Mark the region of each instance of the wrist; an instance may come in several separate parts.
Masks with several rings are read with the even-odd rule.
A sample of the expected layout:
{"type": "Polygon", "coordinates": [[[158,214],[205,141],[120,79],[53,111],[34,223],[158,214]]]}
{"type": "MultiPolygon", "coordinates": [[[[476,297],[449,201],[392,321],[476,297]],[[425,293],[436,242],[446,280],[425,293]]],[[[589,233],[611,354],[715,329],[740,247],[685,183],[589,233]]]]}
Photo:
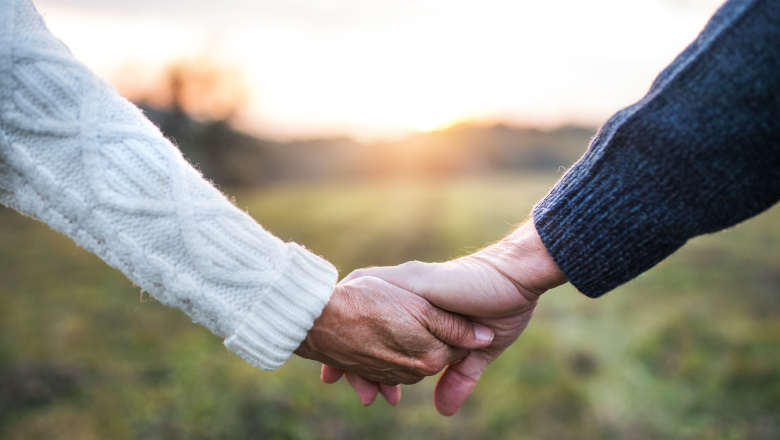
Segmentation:
{"type": "Polygon", "coordinates": [[[548,252],[537,231],[532,221],[527,221],[502,240],[474,254],[474,257],[486,260],[497,270],[514,284],[538,296],[548,290],[566,283],[567,279],[548,252]]]}
{"type": "Polygon", "coordinates": [[[336,286],[333,291],[329,300],[324,307],[320,315],[314,321],[300,345],[292,352],[300,357],[321,362],[325,362],[321,355],[321,342],[328,339],[331,322],[338,309],[338,304],[343,293],[340,287],[336,286]]]}

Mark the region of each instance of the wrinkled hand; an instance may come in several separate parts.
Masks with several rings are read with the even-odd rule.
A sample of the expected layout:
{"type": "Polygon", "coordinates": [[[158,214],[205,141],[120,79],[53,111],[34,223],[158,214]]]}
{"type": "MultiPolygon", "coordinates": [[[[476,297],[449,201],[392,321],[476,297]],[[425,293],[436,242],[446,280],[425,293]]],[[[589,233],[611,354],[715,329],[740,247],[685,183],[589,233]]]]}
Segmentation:
{"type": "MultiPolygon", "coordinates": [[[[530,320],[540,295],[548,289],[564,283],[565,278],[547,253],[532,224],[527,223],[501,242],[468,256],[444,263],[428,263],[412,262],[393,267],[379,267],[356,270],[341,282],[347,282],[367,276],[383,279],[392,284],[419,295],[438,307],[468,316],[471,321],[490,327],[496,336],[488,347],[473,350],[460,362],[449,365],[437,384],[434,396],[434,403],[439,412],[445,415],[455,414],[471,393],[486,367],[518,338],[530,320]]],[[[367,379],[347,376],[362,402],[372,401],[378,390],[394,399],[400,398],[400,388],[381,388],[367,379]]],[[[324,365],[321,379],[328,383],[338,380],[342,372],[324,365]]]]}
{"type": "Polygon", "coordinates": [[[436,374],[447,365],[465,357],[470,349],[485,347],[492,341],[493,335],[488,328],[474,324],[460,316],[443,311],[422,298],[377,278],[363,277],[358,279],[342,282],[335,290],[330,300],[295,353],[302,357],[315,360],[342,370],[347,370],[371,381],[387,385],[418,383],[425,376],[436,374]]]}

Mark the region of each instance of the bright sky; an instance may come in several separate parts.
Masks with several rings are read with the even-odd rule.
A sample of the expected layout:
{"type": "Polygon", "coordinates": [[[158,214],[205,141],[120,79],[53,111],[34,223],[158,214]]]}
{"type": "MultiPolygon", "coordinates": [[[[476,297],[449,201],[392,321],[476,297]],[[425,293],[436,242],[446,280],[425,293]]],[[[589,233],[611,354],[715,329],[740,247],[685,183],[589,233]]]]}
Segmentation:
{"type": "Polygon", "coordinates": [[[657,74],[695,37],[722,0],[112,0],[48,0],[35,2],[53,32],[68,44],[77,57],[110,82],[121,76],[121,69],[132,63],[153,72],[169,61],[208,52],[243,69],[253,95],[243,119],[244,127],[256,133],[281,138],[347,134],[364,140],[394,136],[412,130],[426,131],[462,120],[502,121],[514,124],[551,126],[565,123],[600,124],[615,112],[642,97],[657,74]]]}

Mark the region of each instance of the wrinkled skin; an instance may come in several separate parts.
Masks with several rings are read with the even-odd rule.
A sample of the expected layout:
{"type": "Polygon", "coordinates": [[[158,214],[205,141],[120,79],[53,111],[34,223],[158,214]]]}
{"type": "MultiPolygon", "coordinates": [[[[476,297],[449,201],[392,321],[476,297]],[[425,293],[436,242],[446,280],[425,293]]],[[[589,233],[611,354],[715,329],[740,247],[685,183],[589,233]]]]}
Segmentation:
{"type": "Polygon", "coordinates": [[[420,297],[379,279],[371,277],[362,277],[358,279],[343,281],[335,290],[331,298],[305,339],[295,352],[299,356],[315,360],[342,370],[346,370],[370,381],[386,385],[409,384],[417,383],[426,376],[436,374],[449,364],[464,358],[469,353],[469,349],[483,347],[492,342],[493,334],[488,330],[475,325],[461,316],[441,310],[420,297]],[[483,337],[477,340],[477,334],[483,337]]]}

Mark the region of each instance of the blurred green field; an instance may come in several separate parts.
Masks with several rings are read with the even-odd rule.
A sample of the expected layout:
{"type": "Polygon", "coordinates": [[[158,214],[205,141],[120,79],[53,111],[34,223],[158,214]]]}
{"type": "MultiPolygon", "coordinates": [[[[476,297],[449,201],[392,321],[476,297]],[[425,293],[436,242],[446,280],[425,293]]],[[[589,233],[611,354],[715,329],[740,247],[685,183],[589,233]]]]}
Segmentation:
{"type": "MultiPolygon", "coordinates": [[[[776,208],[729,231],[697,239],[656,268],[599,300],[589,300],[567,285],[544,295],[534,320],[519,341],[487,371],[473,396],[454,418],[439,417],[431,405],[434,378],[404,388],[402,402],[394,408],[380,401],[364,409],[344,381],[330,387],[319,382],[319,364],[294,358],[277,373],[257,371],[226,350],[220,340],[176,310],[165,307],[134,287],[123,275],[47,227],[4,208],[0,213],[0,438],[17,439],[713,439],[780,439],[780,208],[776,208]]],[[[438,261],[468,253],[501,237],[523,219],[559,176],[551,174],[529,174],[478,179],[311,184],[235,194],[238,204],[284,240],[296,240],[339,266],[342,276],[361,266],[394,264],[409,260],[438,261]]]]}

